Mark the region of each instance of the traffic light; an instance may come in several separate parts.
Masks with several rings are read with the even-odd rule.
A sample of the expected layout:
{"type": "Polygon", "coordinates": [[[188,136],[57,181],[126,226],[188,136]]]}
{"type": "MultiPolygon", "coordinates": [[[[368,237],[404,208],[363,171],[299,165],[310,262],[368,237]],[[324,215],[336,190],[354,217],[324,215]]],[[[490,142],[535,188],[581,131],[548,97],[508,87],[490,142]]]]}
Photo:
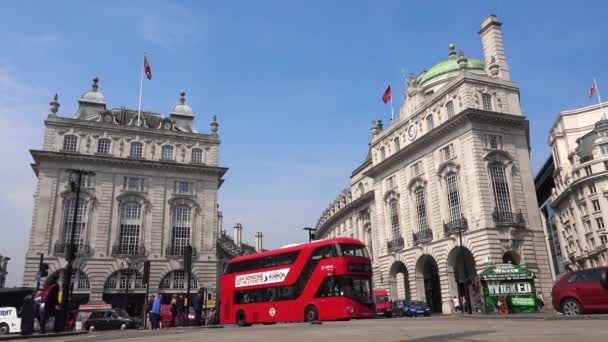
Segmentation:
{"type": "Polygon", "coordinates": [[[42,277],[46,277],[48,276],[49,264],[47,263],[42,263],[40,270],[40,276],[42,277]]]}
{"type": "Polygon", "coordinates": [[[143,284],[148,285],[149,281],[150,271],[150,261],[146,261],[144,262],[143,275],[143,284]]]}

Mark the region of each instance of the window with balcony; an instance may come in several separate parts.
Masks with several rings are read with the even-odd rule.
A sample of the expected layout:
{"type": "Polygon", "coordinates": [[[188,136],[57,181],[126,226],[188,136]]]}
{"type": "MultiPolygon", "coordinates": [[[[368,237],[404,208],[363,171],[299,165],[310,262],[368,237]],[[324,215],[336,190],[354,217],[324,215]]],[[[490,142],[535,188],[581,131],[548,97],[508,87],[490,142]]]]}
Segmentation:
{"type": "Polygon", "coordinates": [[[128,177],[124,177],[123,184],[123,189],[129,191],[144,191],[144,178],[126,176],[128,177]]]}
{"type": "Polygon", "coordinates": [[[180,194],[193,194],[194,192],[194,183],[189,181],[176,181],[175,184],[175,193],[180,194]]]}
{"type": "Polygon", "coordinates": [[[389,202],[390,219],[391,221],[391,227],[393,238],[394,239],[395,239],[401,236],[399,221],[398,204],[397,199],[394,199],[389,202]]]}
{"type": "Polygon", "coordinates": [[[426,196],[424,187],[418,187],[414,192],[415,203],[416,213],[417,222],[419,231],[428,230],[429,228],[427,219],[426,204],[426,196]]]}
{"type": "Polygon", "coordinates": [[[600,203],[599,205],[599,200],[592,200],[592,204],[594,212],[597,212],[601,210],[600,203]]]}
{"type": "Polygon", "coordinates": [[[455,157],[453,146],[454,145],[450,144],[440,149],[440,150],[441,161],[442,163],[452,159],[455,157]]]}
{"type": "Polygon", "coordinates": [[[130,145],[130,157],[137,158],[142,158],[143,156],[143,144],[140,142],[132,142],[130,145]]]}
{"type": "Polygon", "coordinates": [[[107,138],[100,138],[99,140],[98,138],[97,149],[97,153],[100,154],[110,154],[111,140],[107,138]]]}
{"type": "MultiPolygon", "coordinates": [[[[78,208],[74,230],[74,241],[78,253],[84,247],[86,235],[87,212],[88,208],[88,202],[80,198],[78,208]]],[[[63,230],[63,243],[68,244],[71,240],[71,234],[74,223],[75,198],[65,200],[64,205],[63,230]]]]}
{"type": "Polygon", "coordinates": [[[489,94],[485,93],[483,94],[482,95],[482,101],[483,109],[487,111],[491,111],[492,109],[492,96],[489,94]]]}
{"type": "Polygon", "coordinates": [[[448,207],[450,218],[450,222],[455,222],[461,219],[462,213],[459,195],[458,177],[456,173],[450,173],[445,177],[447,195],[448,207]]]}
{"type": "Polygon", "coordinates": [[[66,151],[77,151],[78,149],[78,139],[76,135],[73,135],[69,134],[71,135],[66,135],[64,136],[63,145],[63,150],[66,151]]]}
{"type": "Polygon", "coordinates": [[[141,222],[141,207],[136,201],[130,201],[125,203],[124,203],[121,209],[119,238],[116,254],[133,255],[139,255],[141,222]]]}
{"type": "Polygon", "coordinates": [[[509,188],[504,165],[500,163],[496,162],[490,165],[490,172],[495,203],[496,211],[498,215],[506,214],[511,215],[511,208],[509,188]]]}
{"type": "Polygon", "coordinates": [[[452,101],[448,101],[446,105],[446,108],[448,119],[450,119],[454,116],[455,112],[454,109],[454,105],[452,101]]]}
{"type": "Polygon", "coordinates": [[[183,256],[185,247],[190,244],[191,230],[191,209],[186,206],[177,206],[172,208],[172,227],[171,242],[170,255],[183,256]]]}
{"type": "Polygon", "coordinates": [[[203,150],[198,148],[194,148],[191,152],[191,162],[194,163],[202,163],[203,161],[203,150]]]}
{"type": "Polygon", "coordinates": [[[434,119],[432,114],[426,117],[427,129],[429,131],[431,131],[434,127],[434,119]]]}
{"type": "Polygon", "coordinates": [[[169,145],[163,145],[161,151],[161,159],[164,160],[173,160],[173,146],[169,145]]]}

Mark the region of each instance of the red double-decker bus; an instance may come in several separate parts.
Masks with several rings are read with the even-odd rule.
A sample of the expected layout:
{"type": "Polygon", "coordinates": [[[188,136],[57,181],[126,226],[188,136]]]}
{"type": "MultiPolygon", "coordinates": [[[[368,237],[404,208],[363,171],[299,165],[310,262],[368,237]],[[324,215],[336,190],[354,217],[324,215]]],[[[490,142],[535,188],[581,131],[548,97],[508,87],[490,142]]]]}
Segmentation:
{"type": "Polygon", "coordinates": [[[360,241],[349,238],[336,238],[313,242],[235,258],[229,262],[221,279],[220,320],[222,324],[236,324],[243,326],[258,323],[270,323],[296,321],[339,320],[374,316],[371,279],[372,275],[370,261],[365,245],[360,241]]]}

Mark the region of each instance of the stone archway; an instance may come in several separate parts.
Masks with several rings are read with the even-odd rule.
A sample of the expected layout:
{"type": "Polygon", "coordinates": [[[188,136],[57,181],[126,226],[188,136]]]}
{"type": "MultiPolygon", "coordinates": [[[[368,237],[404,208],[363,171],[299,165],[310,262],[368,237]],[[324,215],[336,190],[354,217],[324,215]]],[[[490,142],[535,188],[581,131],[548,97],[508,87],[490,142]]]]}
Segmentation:
{"type": "Polygon", "coordinates": [[[393,300],[402,299],[410,300],[411,298],[410,288],[409,281],[409,277],[407,269],[404,263],[400,261],[395,261],[391,266],[389,270],[389,283],[391,299],[393,300]]]}
{"type": "Polygon", "coordinates": [[[431,255],[425,254],[418,259],[416,266],[416,276],[419,294],[418,298],[424,298],[432,313],[442,313],[442,308],[441,289],[438,265],[434,258],[431,255]],[[419,292],[423,290],[423,294],[419,292]]]}
{"type": "Polygon", "coordinates": [[[504,253],[502,259],[503,263],[508,264],[519,265],[521,259],[518,253],[514,251],[508,251],[504,253]]]}
{"type": "Polygon", "coordinates": [[[465,308],[470,308],[470,304],[472,303],[476,306],[481,303],[481,295],[477,280],[477,273],[475,260],[471,251],[465,247],[457,246],[452,249],[448,255],[447,264],[447,270],[450,288],[450,298],[456,297],[462,299],[463,297],[467,302],[465,308]],[[466,300],[467,295],[470,299],[466,300]]]}

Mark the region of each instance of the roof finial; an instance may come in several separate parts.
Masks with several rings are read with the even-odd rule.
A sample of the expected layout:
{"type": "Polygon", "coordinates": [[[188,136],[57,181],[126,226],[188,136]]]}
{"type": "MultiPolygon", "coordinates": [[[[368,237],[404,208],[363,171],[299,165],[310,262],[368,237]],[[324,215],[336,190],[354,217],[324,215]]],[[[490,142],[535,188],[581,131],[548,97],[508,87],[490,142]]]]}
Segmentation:
{"type": "Polygon", "coordinates": [[[465,70],[467,67],[468,59],[465,57],[462,49],[459,49],[458,58],[457,62],[459,67],[461,70],[465,70]]]}
{"type": "Polygon", "coordinates": [[[449,51],[450,49],[449,56],[450,57],[455,57],[456,55],[455,50],[455,46],[452,42],[449,46],[449,51]]]}
{"type": "Polygon", "coordinates": [[[183,106],[185,103],[185,94],[187,94],[183,91],[181,91],[180,94],[180,102],[183,106]]]}
{"type": "Polygon", "coordinates": [[[217,121],[217,116],[214,114],[212,118],[212,120],[210,124],[211,128],[212,135],[213,134],[217,134],[218,129],[219,125],[219,123],[217,121]]]}
{"type": "Polygon", "coordinates": [[[98,77],[94,77],[93,80],[92,90],[93,92],[97,92],[98,88],[98,84],[99,80],[98,77]]]}
{"type": "Polygon", "coordinates": [[[60,106],[59,102],[58,101],[58,94],[55,94],[51,102],[50,103],[50,108],[51,116],[56,116],[56,112],[57,113],[60,106]]]}

